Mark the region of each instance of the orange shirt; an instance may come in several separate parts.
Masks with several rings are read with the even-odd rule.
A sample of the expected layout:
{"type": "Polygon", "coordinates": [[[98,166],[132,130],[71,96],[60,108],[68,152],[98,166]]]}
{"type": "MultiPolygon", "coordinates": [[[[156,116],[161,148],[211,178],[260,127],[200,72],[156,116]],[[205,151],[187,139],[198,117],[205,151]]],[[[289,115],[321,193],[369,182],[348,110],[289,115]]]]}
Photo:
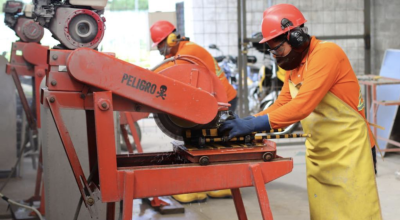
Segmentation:
{"type": "MultiPolygon", "coordinates": [[[[280,94],[276,102],[269,108],[255,115],[256,116],[268,114],[272,128],[281,128],[297,122],[307,117],[316,107],[329,91],[339,98],[360,114],[365,120],[364,103],[362,98],[359,84],[355,74],[347,57],[343,50],[336,44],[329,42],[323,42],[312,36],[308,54],[303,60],[299,67],[291,71],[287,71],[284,84],[280,94]],[[290,79],[295,85],[302,83],[301,88],[297,94],[296,98],[292,99],[290,94],[288,82],[290,79]]],[[[375,145],[370,127],[368,125],[371,146],[375,145]]]]}
{"type": "MultiPolygon", "coordinates": [[[[181,41],[176,55],[189,55],[198,58],[203,61],[208,68],[216,74],[221,81],[225,89],[227,96],[228,101],[230,101],[236,97],[237,92],[229,82],[225,75],[225,74],[218,64],[212,56],[207,50],[193,42],[187,41],[181,41]]],[[[175,64],[171,62],[163,65],[155,71],[158,72],[175,64]]],[[[186,61],[178,60],[177,63],[186,63],[186,61]]]]}

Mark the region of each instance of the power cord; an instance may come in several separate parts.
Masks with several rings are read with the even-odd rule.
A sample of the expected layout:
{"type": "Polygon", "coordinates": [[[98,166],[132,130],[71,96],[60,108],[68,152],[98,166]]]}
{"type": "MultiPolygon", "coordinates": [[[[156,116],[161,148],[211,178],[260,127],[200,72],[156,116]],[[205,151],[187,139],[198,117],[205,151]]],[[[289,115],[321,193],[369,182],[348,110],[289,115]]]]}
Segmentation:
{"type": "Polygon", "coordinates": [[[9,204],[11,205],[11,204],[25,208],[31,210],[36,213],[36,214],[39,218],[40,220],[44,220],[42,216],[38,210],[36,208],[29,206],[16,202],[15,201],[10,199],[4,195],[0,192],[0,197],[9,204]]]}

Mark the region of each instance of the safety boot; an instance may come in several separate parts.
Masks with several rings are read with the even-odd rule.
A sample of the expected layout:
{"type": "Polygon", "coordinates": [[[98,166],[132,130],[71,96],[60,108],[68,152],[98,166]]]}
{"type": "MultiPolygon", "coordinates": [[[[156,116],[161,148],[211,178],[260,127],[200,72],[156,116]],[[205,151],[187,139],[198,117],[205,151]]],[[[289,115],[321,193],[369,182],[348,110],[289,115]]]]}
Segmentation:
{"type": "Polygon", "coordinates": [[[232,194],[230,189],[226,189],[224,190],[219,190],[211,191],[207,192],[207,195],[211,198],[232,198],[232,194]]]}
{"type": "Polygon", "coordinates": [[[171,196],[174,198],[174,199],[182,204],[194,203],[198,203],[205,202],[207,199],[207,194],[203,192],[199,193],[195,193],[181,194],[171,196]]]}

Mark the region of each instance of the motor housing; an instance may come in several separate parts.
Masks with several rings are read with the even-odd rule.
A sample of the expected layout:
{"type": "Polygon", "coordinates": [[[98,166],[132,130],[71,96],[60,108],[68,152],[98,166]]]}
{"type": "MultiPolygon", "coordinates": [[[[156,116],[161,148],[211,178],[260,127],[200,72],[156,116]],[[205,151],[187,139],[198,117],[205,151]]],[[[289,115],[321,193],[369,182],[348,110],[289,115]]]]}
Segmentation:
{"type": "Polygon", "coordinates": [[[104,36],[105,28],[105,19],[95,12],[96,11],[85,9],[80,9],[65,7],[59,7],[56,11],[55,15],[51,20],[48,28],[56,39],[59,40],[62,45],[68,49],[74,49],[84,47],[95,49],[99,44],[104,36]]]}

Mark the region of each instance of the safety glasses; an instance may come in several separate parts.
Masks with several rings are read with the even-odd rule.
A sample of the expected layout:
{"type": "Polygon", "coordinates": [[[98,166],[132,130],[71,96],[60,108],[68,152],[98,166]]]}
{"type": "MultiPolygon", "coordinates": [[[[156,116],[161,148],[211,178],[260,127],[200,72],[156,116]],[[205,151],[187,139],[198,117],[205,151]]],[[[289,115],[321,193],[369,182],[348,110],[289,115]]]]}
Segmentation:
{"type": "Polygon", "coordinates": [[[284,40],[275,47],[270,49],[268,49],[266,50],[275,55],[279,55],[283,48],[282,49],[282,45],[287,41],[284,40]]]}

